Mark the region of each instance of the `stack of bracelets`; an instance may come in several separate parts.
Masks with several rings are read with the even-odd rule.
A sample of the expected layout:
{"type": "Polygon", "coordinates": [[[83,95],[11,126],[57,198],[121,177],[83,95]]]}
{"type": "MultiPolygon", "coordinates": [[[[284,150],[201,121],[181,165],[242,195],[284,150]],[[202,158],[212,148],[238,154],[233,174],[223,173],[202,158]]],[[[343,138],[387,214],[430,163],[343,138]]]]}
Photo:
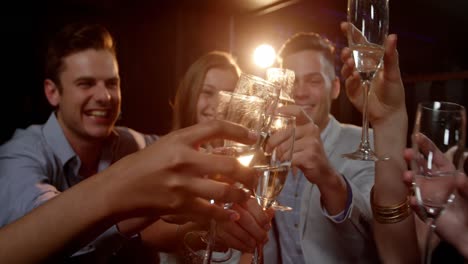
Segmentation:
{"type": "Polygon", "coordinates": [[[375,204],[373,196],[374,194],[374,188],[372,187],[370,195],[370,200],[373,214],[374,218],[378,223],[385,224],[391,224],[400,222],[407,218],[411,214],[411,210],[409,200],[409,196],[402,202],[398,204],[390,206],[382,206],[375,204]]]}

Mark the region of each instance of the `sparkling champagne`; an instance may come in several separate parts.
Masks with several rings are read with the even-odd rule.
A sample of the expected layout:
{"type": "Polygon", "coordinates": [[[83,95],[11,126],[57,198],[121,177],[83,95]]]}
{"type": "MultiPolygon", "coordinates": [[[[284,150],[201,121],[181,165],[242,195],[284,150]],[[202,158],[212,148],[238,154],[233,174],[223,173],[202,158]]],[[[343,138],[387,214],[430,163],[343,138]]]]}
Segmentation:
{"type": "Polygon", "coordinates": [[[276,199],[283,187],[290,167],[288,164],[277,167],[256,167],[259,177],[257,186],[255,192],[255,196],[259,204],[264,208],[269,208],[276,199]]]}

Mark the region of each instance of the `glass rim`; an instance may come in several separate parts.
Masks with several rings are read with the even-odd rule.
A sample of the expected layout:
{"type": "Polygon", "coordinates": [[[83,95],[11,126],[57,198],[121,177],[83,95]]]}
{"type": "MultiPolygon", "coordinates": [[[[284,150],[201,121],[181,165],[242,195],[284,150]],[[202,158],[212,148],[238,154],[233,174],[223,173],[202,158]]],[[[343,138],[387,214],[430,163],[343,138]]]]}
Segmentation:
{"type": "Polygon", "coordinates": [[[262,85],[273,86],[271,87],[276,87],[278,86],[269,81],[265,80],[265,79],[255,75],[246,73],[241,73],[239,80],[243,78],[244,77],[253,80],[262,84],[262,85]]]}
{"type": "Polygon", "coordinates": [[[273,114],[269,114],[266,116],[273,117],[277,117],[286,118],[294,120],[296,120],[296,116],[292,115],[285,114],[281,113],[277,113],[273,114]]]}
{"type": "Polygon", "coordinates": [[[465,111],[465,107],[464,106],[457,103],[446,101],[428,101],[424,102],[418,103],[418,107],[422,109],[423,110],[427,110],[441,112],[456,112],[465,111]]]}
{"type": "Polygon", "coordinates": [[[242,100],[249,100],[253,102],[265,103],[265,100],[257,96],[251,95],[247,95],[239,93],[227,91],[219,91],[218,94],[224,94],[232,96],[230,97],[235,97],[236,99],[240,98],[242,100]]]}
{"type": "Polygon", "coordinates": [[[277,71],[286,72],[291,74],[295,74],[293,70],[287,68],[275,67],[269,67],[271,68],[267,68],[266,72],[271,71],[277,71]]]}

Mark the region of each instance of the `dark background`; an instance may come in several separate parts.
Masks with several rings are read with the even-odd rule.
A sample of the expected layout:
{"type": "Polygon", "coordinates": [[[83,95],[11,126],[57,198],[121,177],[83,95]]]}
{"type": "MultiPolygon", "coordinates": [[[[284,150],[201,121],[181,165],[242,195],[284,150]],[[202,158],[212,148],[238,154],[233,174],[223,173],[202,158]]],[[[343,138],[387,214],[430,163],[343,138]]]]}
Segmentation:
{"type": "MultiPolygon", "coordinates": [[[[119,124],[147,133],[165,134],[170,130],[171,114],[170,102],[175,94],[178,82],[190,64],[204,53],[216,49],[232,52],[245,72],[260,73],[251,62],[251,54],[256,46],[263,43],[269,43],[277,49],[289,37],[298,31],[313,31],[323,34],[336,43],[338,52],[348,44],[339,30],[339,22],[346,20],[346,0],[299,1],[253,0],[173,0],[133,1],[89,0],[47,1],[21,2],[3,8],[0,12],[2,64],[1,78],[2,100],[0,111],[2,123],[0,142],[8,140],[15,128],[45,122],[50,111],[42,90],[43,75],[42,68],[47,40],[64,24],[78,21],[103,23],[111,32],[117,43],[117,50],[122,82],[123,114],[119,124]]],[[[410,122],[414,114],[417,102],[428,100],[447,100],[467,105],[468,71],[467,35],[468,31],[468,0],[420,0],[402,1],[390,0],[390,33],[397,33],[401,70],[404,78],[410,122]]],[[[343,92],[334,104],[332,111],[339,121],[360,125],[361,116],[350,104],[343,92]]],[[[341,66],[338,62],[337,73],[341,66]]]]}

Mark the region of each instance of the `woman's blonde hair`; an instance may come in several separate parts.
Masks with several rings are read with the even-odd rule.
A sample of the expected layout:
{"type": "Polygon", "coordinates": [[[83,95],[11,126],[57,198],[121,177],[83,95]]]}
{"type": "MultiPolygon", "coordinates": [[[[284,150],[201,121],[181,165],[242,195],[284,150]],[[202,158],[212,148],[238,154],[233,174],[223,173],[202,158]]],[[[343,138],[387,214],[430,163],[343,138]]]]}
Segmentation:
{"type": "Polygon", "coordinates": [[[240,75],[240,69],[231,55],[228,53],[220,51],[212,51],[202,56],[189,67],[180,83],[174,100],[172,105],[173,111],[172,129],[175,130],[196,124],[197,114],[196,107],[203,85],[206,74],[209,70],[213,68],[229,70],[233,72],[238,78],[240,75]]]}

